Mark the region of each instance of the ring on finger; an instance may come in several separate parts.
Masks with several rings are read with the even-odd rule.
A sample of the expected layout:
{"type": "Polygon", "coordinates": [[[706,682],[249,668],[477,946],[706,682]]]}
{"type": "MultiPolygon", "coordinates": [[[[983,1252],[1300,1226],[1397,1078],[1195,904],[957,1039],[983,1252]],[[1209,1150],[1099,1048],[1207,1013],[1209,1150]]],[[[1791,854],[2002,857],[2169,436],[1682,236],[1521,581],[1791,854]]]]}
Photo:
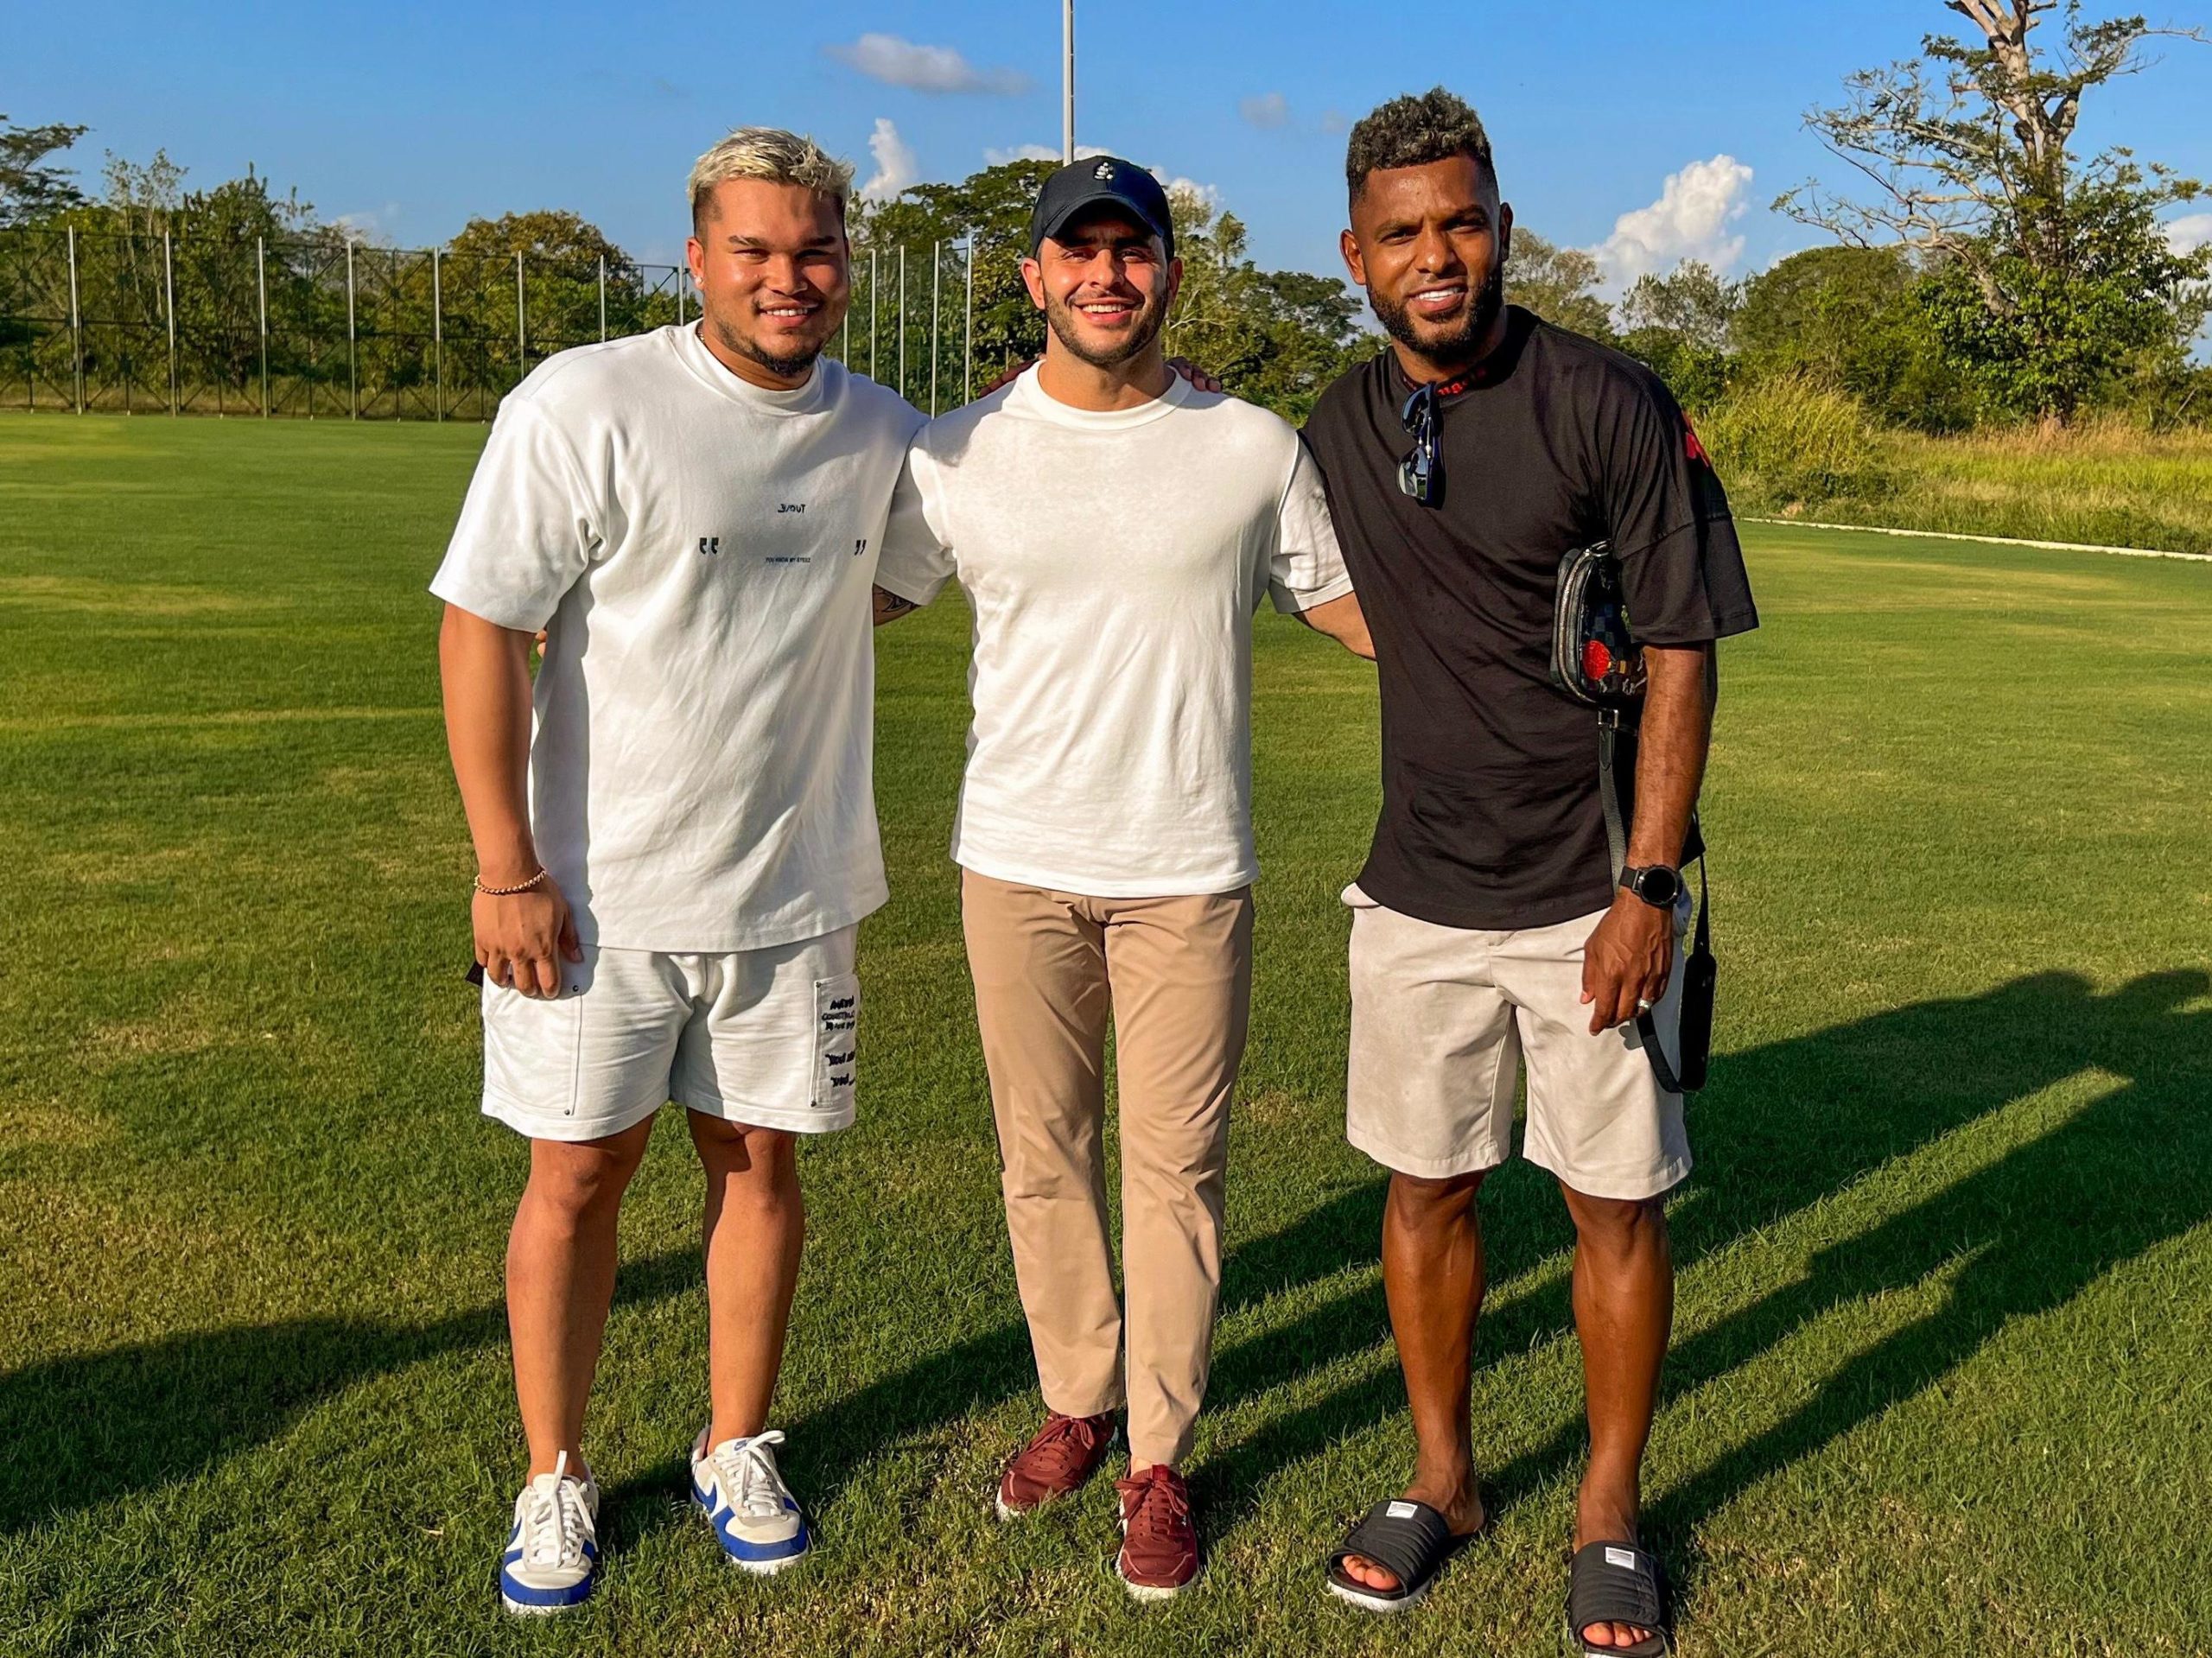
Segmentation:
{"type": "Polygon", "coordinates": [[[1647,1013],[1653,1010],[1655,1003],[1649,999],[1639,997],[1636,1004],[1638,1013],[1647,1013]]]}

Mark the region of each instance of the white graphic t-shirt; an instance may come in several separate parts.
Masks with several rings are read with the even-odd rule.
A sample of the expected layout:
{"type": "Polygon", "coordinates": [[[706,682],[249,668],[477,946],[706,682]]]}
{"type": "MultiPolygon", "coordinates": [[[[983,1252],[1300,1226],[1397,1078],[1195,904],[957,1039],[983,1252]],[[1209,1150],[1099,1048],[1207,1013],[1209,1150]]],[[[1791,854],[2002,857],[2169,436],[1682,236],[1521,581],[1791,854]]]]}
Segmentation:
{"type": "Polygon", "coordinates": [[[1351,592],[1317,471],[1293,428],[1268,410],[1175,380],[1163,396],[1133,410],[1079,411],[1050,397],[1032,370],[992,396],[930,423],[915,441],[893,510],[876,582],[905,599],[925,604],[955,575],[975,608],[971,730],[951,854],[963,867],[997,879],[1103,898],[1205,894],[1235,890],[1257,875],[1249,815],[1251,619],[1264,592],[1285,613],[1303,610],[1351,592]]]}
{"type": "Polygon", "coordinates": [[[887,897],[872,796],[872,588],[889,501],[920,416],[898,396],[823,358],[801,389],[771,392],[744,383],[711,355],[693,324],[561,353],[539,365],[502,403],[432,593],[497,625],[550,632],[537,682],[530,772],[531,824],[537,854],[574,908],[581,938],[607,947],[709,953],[752,949],[823,935],[869,913],[887,897]]]}

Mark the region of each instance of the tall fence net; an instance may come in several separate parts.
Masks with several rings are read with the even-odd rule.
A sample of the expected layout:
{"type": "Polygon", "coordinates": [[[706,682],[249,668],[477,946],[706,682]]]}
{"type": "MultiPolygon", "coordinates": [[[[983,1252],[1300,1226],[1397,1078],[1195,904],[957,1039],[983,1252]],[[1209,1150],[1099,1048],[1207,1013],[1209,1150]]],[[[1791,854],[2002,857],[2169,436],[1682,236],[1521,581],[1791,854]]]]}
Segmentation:
{"type": "MultiPolygon", "coordinates": [[[[334,236],[285,239],[84,232],[65,228],[0,231],[0,409],[360,419],[489,420],[504,394],[546,357],[563,349],[696,319],[700,300],[683,266],[368,246],[334,236]]],[[[851,303],[833,354],[933,413],[973,393],[970,250],[964,240],[855,255],[851,303]]]]}

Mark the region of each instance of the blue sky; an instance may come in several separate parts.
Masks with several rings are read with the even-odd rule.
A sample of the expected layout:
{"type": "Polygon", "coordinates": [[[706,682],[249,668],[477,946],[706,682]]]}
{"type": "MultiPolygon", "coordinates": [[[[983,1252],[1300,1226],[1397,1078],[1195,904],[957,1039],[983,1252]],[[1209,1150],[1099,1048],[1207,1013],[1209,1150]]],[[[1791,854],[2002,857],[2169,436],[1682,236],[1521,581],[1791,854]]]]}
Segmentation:
{"type": "MultiPolygon", "coordinates": [[[[248,164],[385,240],[412,246],[445,239],[470,216],[556,205],[582,212],[641,258],[673,259],[683,236],[682,181],[691,158],[728,125],[758,122],[807,130],[876,175],[959,178],[997,153],[1058,143],[1059,7],[1051,0],[980,0],[957,5],[824,0],[806,6],[512,3],[106,4],[92,12],[45,0],[0,0],[0,108],[19,121],[69,120],[94,129],[78,150],[89,181],[106,149],[142,161],[161,146],[204,185],[248,164]]],[[[1935,0],[1658,5],[1599,0],[1414,8],[1278,0],[1078,0],[1078,137],[1211,187],[1250,226],[1253,255],[1267,264],[1335,271],[1344,123],[1392,94],[1442,81],[1482,110],[1521,221],[1553,239],[1601,249],[1617,278],[1698,255],[1743,272],[1816,238],[1766,207],[1824,160],[1799,127],[1804,108],[1835,95],[1847,71],[1911,52],[1923,33],[1961,22],[1935,0]]],[[[2212,181],[2212,47],[2175,42],[2162,65],[2090,106],[2082,134],[2090,146],[2119,141],[2212,181]]],[[[2211,210],[2191,224],[2212,237],[2211,210]]]]}

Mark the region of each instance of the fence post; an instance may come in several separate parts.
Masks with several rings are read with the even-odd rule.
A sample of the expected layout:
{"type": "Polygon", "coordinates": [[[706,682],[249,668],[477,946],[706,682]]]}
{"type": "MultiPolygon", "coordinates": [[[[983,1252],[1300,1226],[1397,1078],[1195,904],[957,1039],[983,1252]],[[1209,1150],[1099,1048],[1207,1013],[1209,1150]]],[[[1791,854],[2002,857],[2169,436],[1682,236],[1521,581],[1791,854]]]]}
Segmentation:
{"type": "Polygon", "coordinates": [[[938,387],[941,336],[941,267],[943,241],[939,239],[932,245],[932,303],[930,342],[930,411],[933,419],[938,412],[938,387]]]}
{"type": "Polygon", "coordinates": [[[897,302],[894,326],[897,331],[897,353],[898,393],[902,398],[906,396],[906,368],[905,307],[906,295],[906,248],[902,244],[899,250],[897,302]]]}
{"type": "Polygon", "coordinates": [[[963,402],[972,402],[974,299],[975,270],[975,232],[972,226],[967,236],[965,327],[963,351],[963,402]]]}
{"type": "Polygon", "coordinates": [[[880,288],[878,278],[878,251],[870,250],[870,303],[868,340],[868,375],[871,379],[877,378],[877,325],[880,288]]]}
{"type": "Polygon", "coordinates": [[[688,267],[680,264],[677,269],[677,325],[682,327],[686,321],[686,283],[688,276],[688,267]]]}
{"type": "Polygon", "coordinates": [[[73,395],[75,411],[80,415],[85,412],[85,382],[77,247],[75,226],[67,226],[67,258],[70,295],[70,309],[73,341],[73,395]]]}
{"type": "Polygon", "coordinates": [[[441,250],[434,247],[431,251],[432,257],[434,353],[434,419],[441,422],[443,418],[442,384],[442,329],[441,250]]]}
{"type": "Polygon", "coordinates": [[[599,334],[600,342],[604,343],[607,338],[607,264],[603,253],[598,259],[598,285],[599,334]]]}
{"type": "Polygon", "coordinates": [[[163,234],[164,250],[165,304],[168,337],[168,371],[170,412],[174,417],[181,412],[180,406],[172,238],[171,232],[165,227],[163,234]]]}
{"type": "Polygon", "coordinates": [[[270,417],[269,359],[269,330],[265,270],[265,237],[257,236],[257,282],[261,404],[264,419],[270,417]]]}
{"type": "Polygon", "coordinates": [[[359,419],[355,267],[353,242],[349,238],[346,245],[348,363],[349,370],[349,419],[359,419]]]}

